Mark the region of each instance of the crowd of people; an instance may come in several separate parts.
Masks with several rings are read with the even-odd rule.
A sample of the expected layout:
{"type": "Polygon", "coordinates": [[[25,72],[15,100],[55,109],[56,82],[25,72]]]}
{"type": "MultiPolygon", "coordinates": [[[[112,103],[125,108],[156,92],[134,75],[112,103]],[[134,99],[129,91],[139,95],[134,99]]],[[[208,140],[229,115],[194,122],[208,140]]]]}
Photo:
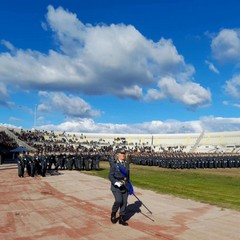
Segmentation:
{"type": "MultiPolygon", "coordinates": [[[[41,153],[45,153],[49,154],[55,152],[64,153],[62,152],[72,153],[87,152],[92,152],[96,151],[96,147],[93,147],[92,143],[87,141],[87,140],[79,142],[79,138],[75,137],[71,137],[67,134],[63,133],[59,133],[57,134],[52,131],[51,132],[35,130],[26,130],[16,131],[13,129],[11,129],[12,133],[13,133],[21,140],[25,142],[30,146],[37,150],[36,151],[36,152],[41,153]]],[[[114,147],[110,145],[105,145],[100,147],[98,145],[97,150],[101,152],[111,151],[114,147]]],[[[80,138],[85,139],[83,134],[80,138]]]]}
{"type": "Polygon", "coordinates": [[[240,154],[228,154],[206,153],[154,153],[148,154],[150,153],[146,153],[140,154],[136,153],[131,155],[131,162],[138,165],[154,166],[158,166],[164,168],[179,169],[183,169],[188,168],[186,169],[194,168],[192,169],[201,168],[236,168],[240,167],[240,154]]]}
{"type": "Polygon", "coordinates": [[[18,170],[18,177],[24,177],[24,174],[27,173],[27,175],[33,177],[37,175],[42,175],[40,176],[45,177],[48,171],[51,175],[54,171],[54,174],[58,173],[58,170],[75,170],[79,171],[84,170],[100,170],[100,164],[99,164],[101,156],[95,153],[68,154],[64,153],[64,154],[53,153],[48,155],[38,155],[36,154],[32,155],[28,153],[24,152],[19,154],[17,158],[18,170]]]}
{"type": "MultiPolygon", "coordinates": [[[[99,160],[108,158],[106,157],[113,155],[118,146],[111,144],[99,145],[87,144],[87,140],[84,142],[79,142],[79,138],[69,137],[64,132],[60,134],[58,133],[34,130],[33,131],[25,130],[15,131],[14,129],[10,129],[19,139],[25,142],[30,146],[37,150],[32,154],[39,159],[46,158],[49,166],[51,165],[49,159],[54,156],[53,162],[58,162],[56,164],[57,168],[62,164],[58,165],[62,159],[73,159],[73,169],[80,169],[78,159],[88,159],[84,156],[98,156],[99,160]]],[[[127,145],[120,145],[128,154],[129,159],[133,164],[153,166],[157,166],[165,168],[225,168],[240,167],[240,154],[234,153],[188,153],[184,151],[184,147],[174,147],[161,148],[159,152],[154,151],[154,146],[131,146],[127,145]]],[[[10,138],[5,132],[0,132],[0,150],[4,149],[8,151],[18,146],[15,140],[10,138]]],[[[64,163],[64,168],[69,170],[69,160],[64,163]]],[[[81,139],[86,139],[86,137],[82,134],[81,139]]],[[[88,164],[84,166],[87,168],[88,164]]],[[[32,155],[31,158],[35,158],[32,155]]]]}
{"type": "Polygon", "coordinates": [[[17,145],[16,141],[8,136],[4,131],[0,131],[0,164],[2,164],[6,159],[10,157],[10,150],[17,146],[17,145]]]}
{"type": "Polygon", "coordinates": [[[15,147],[17,143],[11,138],[3,131],[0,131],[0,147],[3,149],[9,149],[15,147]]]}

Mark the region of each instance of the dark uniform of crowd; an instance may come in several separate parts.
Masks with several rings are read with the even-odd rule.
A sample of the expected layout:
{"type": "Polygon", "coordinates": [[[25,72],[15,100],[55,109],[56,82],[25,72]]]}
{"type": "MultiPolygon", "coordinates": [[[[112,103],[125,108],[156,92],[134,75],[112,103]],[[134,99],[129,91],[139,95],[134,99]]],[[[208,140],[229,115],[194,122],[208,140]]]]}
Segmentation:
{"type": "Polygon", "coordinates": [[[234,154],[211,154],[189,153],[180,153],[176,154],[168,153],[149,153],[147,154],[131,154],[130,158],[133,164],[151,166],[158,166],[162,168],[179,169],[186,169],[207,168],[240,168],[240,155],[234,154]]]}
{"type": "Polygon", "coordinates": [[[48,171],[51,175],[51,173],[55,173],[59,170],[75,170],[79,171],[84,170],[100,170],[100,164],[99,164],[101,156],[98,154],[89,153],[91,154],[83,153],[85,154],[59,154],[39,155],[31,156],[28,154],[20,154],[17,159],[18,169],[18,177],[24,177],[25,171],[29,176],[33,177],[38,175],[45,177],[48,171]]]}

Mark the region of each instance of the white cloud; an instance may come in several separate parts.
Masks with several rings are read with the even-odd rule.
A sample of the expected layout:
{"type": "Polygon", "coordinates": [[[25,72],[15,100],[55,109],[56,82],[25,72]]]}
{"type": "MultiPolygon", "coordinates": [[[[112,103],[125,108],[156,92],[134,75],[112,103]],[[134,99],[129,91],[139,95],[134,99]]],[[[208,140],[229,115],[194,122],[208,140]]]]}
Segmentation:
{"type": "Polygon", "coordinates": [[[80,50],[84,43],[85,42],[86,32],[88,29],[82,22],[78,20],[77,15],[65,10],[61,7],[54,9],[52,5],[51,7],[49,4],[48,8],[48,11],[46,17],[47,21],[47,25],[42,23],[43,28],[46,29],[48,25],[55,34],[56,34],[56,38],[59,42],[59,45],[62,51],[68,55],[74,55],[80,50]]]}
{"type": "MultiPolygon", "coordinates": [[[[240,66],[240,29],[223,29],[214,37],[213,38],[211,46],[213,55],[219,62],[224,63],[230,63],[235,64],[236,68],[240,66]]],[[[232,97],[235,98],[239,98],[240,96],[240,75],[234,75],[232,78],[226,81],[223,87],[224,91],[232,97]]],[[[236,106],[238,106],[235,104],[230,104],[236,106]]],[[[205,62],[210,65],[211,67],[210,63],[205,62]]]]}
{"type": "Polygon", "coordinates": [[[155,101],[164,99],[165,97],[166,99],[166,96],[164,92],[157,89],[148,89],[147,94],[145,98],[146,101],[150,101],[155,100],[155,101]]]}
{"type": "Polygon", "coordinates": [[[95,123],[92,119],[86,118],[82,118],[76,119],[70,119],[69,120],[58,125],[49,124],[49,125],[38,126],[39,129],[51,130],[60,131],[80,132],[104,133],[113,133],[128,132],[129,128],[128,125],[123,124],[119,124],[103,123],[105,124],[99,123],[95,123]]]}
{"type": "Polygon", "coordinates": [[[38,111],[48,112],[51,111],[56,111],[68,116],[73,117],[96,117],[100,115],[100,111],[94,110],[93,110],[89,104],[82,99],[78,97],[72,95],[68,96],[66,94],[59,92],[55,93],[51,92],[40,92],[39,94],[42,100],[42,102],[38,107],[38,111]]]}
{"type": "Polygon", "coordinates": [[[225,82],[227,83],[224,85],[224,89],[226,93],[227,93],[231,96],[235,98],[239,98],[240,96],[240,75],[237,75],[235,76],[231,79],[225,82]]]}
{"type": "Polygon", "coordinates": [[[6,86],[2,83],[0,81],[0,100],[1,100],[5,99],[9,97],[6,86]]]}
{"type": "Polygon", "coordinates": [[[240,104],[234,103],[236,104],[233,104],[234,107],[240,108],[240,104]]]}
{"type": "MultiPolygon", "coordinates": [[[[0,54],[0,81],[7,82],[13,86],[25,87],[23,89],[33,89],[49,91],[66,91],[74,93],[81,93],[95,95],[109,94],[120,97],[130,97],[136,99],[141,99],[150,86],[157,85],[159,79],[169,75],[184,82],[177,82],[185,88],[185,81],[188,81],[188,89],[190,85],[201,90],[204,94],[200,100],[197,92],[191,90],[191,98],[194,100],[189,101],[190,97],[188,95],[188,100],[180,101],[187,105],[196,106],[209,101],[208,91],[198,84],[190,83],[195,70],[193,66],[185,63],[183,56],[178,53],[176,48],[170,39],[161,38],[158,42],[154,42],[145,38],[134,26],[121,24],[99,25],[84,24],[77,17],[77,15],[65,10],[60,7],[56,9],[49,5],[46,17],[46,23],[42,23],[44,29],[51,29],[59,46],[60,51],[49,50],[48,54],[44,54],[30,49],[26,50],[20,49],[15,49],[13,45],[7,41],[3,42],[11,49],[16,50],[0,54]]],[[[166,96],[173,98],[177,101],[180,100],[172,95],[174,90],[169,90],[166,96]]],[[[160,96],[156,97],[147,97],[151,100],[161,100],[160,96]]]]}
{"type": "Polygon", "coordinates": [[[2,126],[8,128],[17,128],[21,129],[23,127],[21,126],[16,126],[11,124],[1,123],[0,122],[0,126],[2,126]]]}
{"type": "Polygon", "coordinates": [[[238,29],[222,29],[212,40],[211,47],[213,55],[215,59],[222,63],[231,62],[238,62],[240,59],[240,30],[238,29]]]}
{"type": "Polygon", "coordinates": [[[216,132],[233,131],[239,131],[240,127],[240,118],[225,118],[221,117],[207,116],[209,117],[204,117],[200,119],[202,128],[207,132],[216,132]]]}
{"type": "Polygon", "coordinates": [[[11,51],[15,51],[15,47],[9,42],[5,40],[2,40],[1,42],[5,47],[11,51]]]}
{"type": "Polygon", "coordinates": [[[22,119],[14,117],[10,117],[9,120],[9,121],[14,122],[21,122],[22,120],[22,119]]]}
{"type": "Polygon", "coordinates": [[[205,63],[208,65],[209,69],[217,74],[219,74],[219,70],[213,65],[214,64],[206,60],[205,63]]]}
{"type": "Polygon", "coordinates": [[[147,122],[140,124],[123,124],[101,123],[97,123],[90,119],[70,119],[65,122],[58,125],[52,125],[54,124],[40,126],[37,128],[44,130],[65,131],[69,132],[102,133],[115,133],[144,134],[150,133],[154,134],[161,133],[167,133],[188,132],[201,132],[201,128],[198,123],[192,122],[188,122],[182,123],[177,121],[171,122],[165,122],[157,121],[147,122]]]}
{"type": "MultiPolygon", "coordinates": [[[[136,86],[133,86],[129,88],[126,88],[128,87],[123,88],[122,92],[122,96],[124,97],[129,96],[135,97],[136,99],[140,99],[142,96],[142,90],[139,86],[135,85],[136,86]]],[[[119,96],[121,96],[121,93],[119,93],[119,96]]]]}
{"type": "Polygon", "coordinates": [[[112,133],[147,134],[151,134],[174,133],[199,133],[203,131],[208,132],[238,131],[239,131],[240,127],[240,118],[227,118],[208,116],[194,121],[189,121],[183,122],[175,120],[161,121],[154,121],[136,124],[123,124],[101,123],[97,123],[90,119],[71,119],[58,125],[43,125],[37,128],[44,130],[64,131],[68,132],[103,133],[112,133]]]}
{"type": "Polygon", "coordinates": [[[171,98],[176,101],[180,102],[192,108],[195,108],[201,106],[208,105],[211,101],[211,95],[210,91],[203,88],[203,87],[196,83],[190,81],[186,81],[180,82],[175,79],[171,77],[165,77],[161,79],[158,81],[159,91],[155,89],[152,89],[148,91],[147,99],[151,98],[158,97],[159,99],[167,97],[171,98]]]}
{"type": "Polygon", "coordinates": [[[5,85],[6,84],[4,84],[0,82],[0,105],[4,106],[8,106],[10,107],[12,103],[7,101],[9,97],[8,91],[5,85]]]}

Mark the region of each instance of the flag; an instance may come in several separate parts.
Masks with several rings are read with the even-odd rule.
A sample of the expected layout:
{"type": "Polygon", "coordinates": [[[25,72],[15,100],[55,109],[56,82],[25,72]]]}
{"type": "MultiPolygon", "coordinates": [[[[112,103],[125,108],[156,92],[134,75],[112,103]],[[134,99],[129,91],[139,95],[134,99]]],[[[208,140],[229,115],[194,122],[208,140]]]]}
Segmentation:
{"type": "Polygon", "coordinates": [[[133,186],[130,180],[129,179],[128,175],[125,169],[117,163],[116,162],[117,166],[122,174],[124,178],[126,178],[129,185],[129,193],[130,195],[134,194],[134,191],[133,186]]]}

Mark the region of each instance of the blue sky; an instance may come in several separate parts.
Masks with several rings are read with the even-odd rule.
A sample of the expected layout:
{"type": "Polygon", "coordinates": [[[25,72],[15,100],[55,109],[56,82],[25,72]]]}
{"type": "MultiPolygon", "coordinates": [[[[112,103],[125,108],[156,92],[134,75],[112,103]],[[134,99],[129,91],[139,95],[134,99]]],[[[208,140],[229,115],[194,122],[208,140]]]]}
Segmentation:
{"type": "Polygon", "coordinates": [[[238,131],[240,127],[239,101],[240,93],[240,20],[239,15],[240,3],[232,0],[227,1],[219,0],[148,0],[116,1],[112,0],[86,1],[52,1],[44,0],[32,1],[2,0],[0,10],[0,123],[6,126],[14,126],[29,129],[34,128],[59,131],[110,133],[166,133],[238,131]]]}

